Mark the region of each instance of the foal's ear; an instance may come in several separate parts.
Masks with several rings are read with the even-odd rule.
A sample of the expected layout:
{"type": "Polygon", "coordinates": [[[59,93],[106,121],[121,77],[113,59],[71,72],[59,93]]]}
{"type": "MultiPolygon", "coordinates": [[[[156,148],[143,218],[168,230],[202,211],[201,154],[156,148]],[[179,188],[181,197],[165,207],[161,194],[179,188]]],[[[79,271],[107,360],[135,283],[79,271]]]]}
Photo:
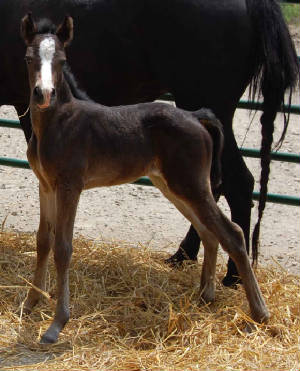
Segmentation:
{"type": "Polygon", "coordinates": [[[58,27],[56,31],[56,34],[58,38],[64,46],[65,47],[69,45],[73,38],[73,21],[72,17],[68,16],[65,16],[63,23],[59,26],[58,27]]]}
{"type": "Polygon", "coordinates": [[[31,44],[35,35],[37,31],[37,29],[32,17],[32,13],[30,12],[26,15],[25,15],[21,22],[21,35],[26,44],[27,45],[31,44]]]}

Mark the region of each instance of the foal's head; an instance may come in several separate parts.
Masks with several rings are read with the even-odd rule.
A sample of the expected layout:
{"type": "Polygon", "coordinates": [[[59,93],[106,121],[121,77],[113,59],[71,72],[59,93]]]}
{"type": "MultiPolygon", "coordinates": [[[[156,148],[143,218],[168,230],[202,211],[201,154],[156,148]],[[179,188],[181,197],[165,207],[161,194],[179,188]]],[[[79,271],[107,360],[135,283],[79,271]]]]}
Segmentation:
{"type": "Polygon", "coordinates": [[[71,41],[73,37],[73,21],[71,17],[66,16],[62,24],[55,29],[50,27],[41,29],[35,24],[30,12],[22,19],[21,26],[21,35],[27,46],[25,58],[27,66],[29,77],[31,93],[31,102],[41,110],[46,110],[55,104],[59,85],[62,80],[63,70],[63,66],[66,60],[65,48],[71,41]]]}

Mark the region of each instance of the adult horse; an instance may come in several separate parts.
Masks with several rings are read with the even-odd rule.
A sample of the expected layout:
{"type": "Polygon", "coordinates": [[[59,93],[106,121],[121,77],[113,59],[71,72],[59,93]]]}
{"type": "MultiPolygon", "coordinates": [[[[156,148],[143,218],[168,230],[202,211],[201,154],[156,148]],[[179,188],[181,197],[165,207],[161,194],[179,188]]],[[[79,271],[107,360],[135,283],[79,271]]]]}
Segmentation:
{"type": "MultiPolygon", "coordinates": [[[[189,110],[195,110],[203,106],[211,108],[222,122],[224,128],[225,142],[222,160],[222,192],[230,206],[232,219],[242,227],[249,251],[249,234],[254,180],[241,157],[232,129],[232,120],[237,104],[247,85],[251,84],[253,95],[261,90],[264,99],[263,112],[261,117],[262,131],[262,156],[261,197],[259,203],[259,220],[253,237],[253,255],[256,259],[259,224],[265,206],[270,159],[269,155],[276,113],[283,103],[286,89],[292,89],[298,81],[299,67],[294,47],[277,2],[273,0],[229,0],[225,2],[219,0],[49,0],[1,0],[0,5],[1,22],[0,27],[0,104],[10,104],[15,106],[19,115],[25,112],[29,102],[27,79],[25,65],[20,62],[25,51],[19,35],[19,21],[28,11],[32,11],[35,18],[48,17],[56,24],[61,21],[61,14],[71,14],[76,25],[80,21],[80,30],[68,52],[68,60],[81,85],[93,99],[107,105],[127,104],[154,100],[165,92],[173,93],[177,106],[189,110]]],[[[187,258],[196,259],[200,240],[195,230],[191,228],[176,254],[171,259],[171,263],[187,258]]],[[[229,259],[227,275],[223,281],[226,286],[236,282],[237,271],[233,262],[229,259]]],[[[31,134],[30,120],[28,115],[21,119],[21,124],[28,141],[31,134]]]]}

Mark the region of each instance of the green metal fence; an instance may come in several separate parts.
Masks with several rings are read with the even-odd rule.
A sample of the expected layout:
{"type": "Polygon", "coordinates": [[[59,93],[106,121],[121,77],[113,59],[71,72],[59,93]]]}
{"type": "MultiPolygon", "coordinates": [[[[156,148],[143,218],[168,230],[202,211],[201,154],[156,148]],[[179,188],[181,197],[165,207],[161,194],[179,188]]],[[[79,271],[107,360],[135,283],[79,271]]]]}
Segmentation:
{"type": "MultiPolygon", "coordinates": [[[[276,203],[285,204],[293,206],[300,206],[300,198],[292,196],[285,195],[271,194],[267,194],[267,202],[271,202],[276,203]]],[[[296,154],[290,153],[276,152],[272,152],[271,155],[272,160],[285,162],[300,163],[300,156],[296,154]]],[[[0,157],[0,165],[21,168],[26,169],[30,169],[29,163],[27,161],[18,159],[4,157],[0,157]]],[[[4,127],[17,129],[21,129],[19,121],[15,120],[0,119],[0,126],[4,127]]],[[[255,149],[247,148],[242,148],[241,151],[242,155],[246,157],[260,158],[260,151],[255,149]]],[[[146,177],[142,177],[133,183],[138,184],[152,186],[150,179],[146,177]]],[[[254,191],[253,196],[254,201],[259,199],[259,193],[254,191]]],[[[168,95],[168,100],[170,100],[172,96],[168,95]]]]}
{"type": "MultiPolygon", "coordinates": [[[[300,198],[286,195],[268,194],[267,197],[267,201],[270,202],[290,205],[295,206],[300,206],[300,198]]],[[[272,152],[271,155],[272,160],[285,162],[300,163],[300,156],[292,153],[272,152]]],[[[0,157],[0,165],[15,167],[19,168],[30,169],[29,163],[26,161],[12,158],[0,157]]],[[[238,108],[247,109],[262,110],[262,102],[245,101],[241,100],[238,105],[238,108]]],[[[0,126],[10,128],[21,129],[19,121],[14,120],[0,119],[0,126]]],[[[260,158],[260,151],[258,150],[247,148],[243,148],[241,151],[242,155],[246,157],[260,158]]],[[[296,114],[300,114],[300,105],[293,105],[289,108],[285,105],[282,110],[284,112],[288,112],[296,114]]],[[[142,177],[133,183],[138,184],[152,186],[150,179],[146,177],[142,177]]],[[[166,94],[159,99],[170,101],[174,100],[172,94],[166,94]]],[[[281,3],[300,3],[300,0],[285,0],[281,3]]],[[[253,199],[259,200],[259,192],[253,192],[253,199]]],[[[300,57],[298,57],[298,58],[300,62],[300,57]]]]}

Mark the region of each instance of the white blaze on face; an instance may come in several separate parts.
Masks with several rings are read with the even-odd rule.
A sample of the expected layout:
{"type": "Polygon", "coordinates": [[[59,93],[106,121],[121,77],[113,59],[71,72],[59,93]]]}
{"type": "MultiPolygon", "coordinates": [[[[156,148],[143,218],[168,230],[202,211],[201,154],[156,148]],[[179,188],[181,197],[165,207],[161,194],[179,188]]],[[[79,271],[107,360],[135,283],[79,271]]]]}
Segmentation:
{"type": "Polygon", "coordinates": [[[49,92],[54,88],[53,84],[52,75],[52,62],[55,51],[55,42],[53,38],[49,37],[41,41],[39,48],[39,52],[41,63],[41,84],[40,88],[45,91],[45,90],[49,92]]]}

